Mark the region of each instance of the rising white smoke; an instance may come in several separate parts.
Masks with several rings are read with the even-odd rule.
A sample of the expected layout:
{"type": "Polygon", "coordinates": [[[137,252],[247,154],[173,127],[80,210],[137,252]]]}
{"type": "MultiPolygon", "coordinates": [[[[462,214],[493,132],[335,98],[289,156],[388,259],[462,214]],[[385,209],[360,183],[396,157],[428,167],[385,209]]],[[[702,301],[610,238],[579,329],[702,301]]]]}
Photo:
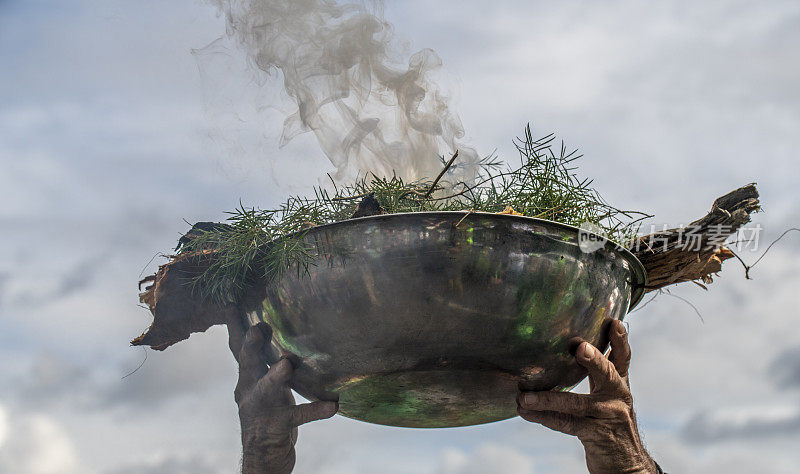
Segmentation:
{"type": "Polygon", "coordinates": [[[359,4],[322,0],[211,0],[227,18],[227,37],[237,42],[261,75],[282,72],[285,91],[297,105],[297,110],[286,118],[281,139],[281,147],[299,134],[313,132],[325,154],[336,168],[336,179],[350,178],[359,173],[372,172],[380,176],[397,175],[407,179],[432,178],[441,170],[440,155],[448,156],[459,149],[457,179],[469,179],[476,171],[477,153],[459,142],[465,133],[458,115],[451,109],[448,98],[430,78],[443,63],[434,51],[425,49],[413,54],[405,66],[389,59],[393,44],[392,27],[381,18],[382,3],[359,4]]]}

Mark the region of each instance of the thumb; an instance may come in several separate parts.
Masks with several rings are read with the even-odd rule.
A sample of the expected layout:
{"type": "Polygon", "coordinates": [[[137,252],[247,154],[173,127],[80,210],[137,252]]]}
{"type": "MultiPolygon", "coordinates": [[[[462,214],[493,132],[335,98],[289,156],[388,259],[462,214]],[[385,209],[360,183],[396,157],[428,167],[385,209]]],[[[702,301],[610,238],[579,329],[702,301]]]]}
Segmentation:
{"type": "Polygon", "coordinates": [[[290,423],[295,427],[309,422],[329,418],[335,415],[338,410],[338,402],[319,401],[302,404],[292,407],[290,423]]]}

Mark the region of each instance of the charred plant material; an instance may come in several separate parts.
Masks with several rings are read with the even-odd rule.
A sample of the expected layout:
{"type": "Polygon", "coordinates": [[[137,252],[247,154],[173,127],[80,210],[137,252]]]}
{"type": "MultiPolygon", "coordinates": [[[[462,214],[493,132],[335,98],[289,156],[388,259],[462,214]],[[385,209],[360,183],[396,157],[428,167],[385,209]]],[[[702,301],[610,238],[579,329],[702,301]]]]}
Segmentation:
{"type": "Polygon", "coordinates": [[[379,203],[375,198],[374,193],[370,193],[362,199],[358,206],[356,210],[351,217],[352,218],[366,217],[371,216],[383,214],[383,211],[379,203]]]}
{"type": "Polygon", "coordinates": [[[196,222],[187,233],[180,237],[177,245],[174,250],[177,251],[183,246],[207,232],[225,232],[230,230],[231,226],[223,223],[207,222],[196,222]]]}

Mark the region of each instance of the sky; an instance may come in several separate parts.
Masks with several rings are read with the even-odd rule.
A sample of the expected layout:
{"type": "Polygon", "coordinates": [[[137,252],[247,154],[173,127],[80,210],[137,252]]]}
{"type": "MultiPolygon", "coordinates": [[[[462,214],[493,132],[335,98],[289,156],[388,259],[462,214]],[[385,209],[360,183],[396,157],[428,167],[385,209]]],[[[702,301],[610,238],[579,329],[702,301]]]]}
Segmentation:
{"type": "MultiPolygon", "coordinates": [[[[153,271],[189,222],[219,220],[239,203],[266,208],[279,204],[288,194],[307,193],[333,168],[308,134],[277,148],[287,101],[271,80],[260,89],[234,57],[209,65],[193,53],[223,36],[226,22],[205,1],[104,0],[0,0],[0,419],[0,473],[223,473],[236,471],[241,451],[233,392],[237,370],[222,328],[214,328],[158,353],[128,346],[152,322],[148,311],[138,305],[136,281],[153,271]]],[[[495,151],[503,159],[516,160],[511,140],[528,122],[543,135],[552,132],[584,153],[580,170],[612,204],[652,212],[654,225],[679,225],[705,215],[714,198],[750,182],[757,182],[764,210],[753,218],[761,227],[759,251],[786,229],[800,225],[800,175],[795,154],[800,147],[800,4],[794,1],[503,1],[387,1],[385,15],[406,52],[433,47],[444,61],[442,76],[467,131],[464,140],[483,154],[495,151]]],[[[745,279],[742,267],[732,260],[707,291],[691,284],[679,285],[627,317],[633,351],[631,383],[643,438],[654,458],[669,472],[795,472],[800,456],[800,340],[796,334],[799,235],[789,233],[745,279]]],[[[469,428],[422,430],[382,427],[338,417],[301,427],[296,473],[560,473],[586,470],[579,441],[518,419],[469,428]]],[[[753,262],[759,253],[746,249],[741,258],[753,262]]]]}

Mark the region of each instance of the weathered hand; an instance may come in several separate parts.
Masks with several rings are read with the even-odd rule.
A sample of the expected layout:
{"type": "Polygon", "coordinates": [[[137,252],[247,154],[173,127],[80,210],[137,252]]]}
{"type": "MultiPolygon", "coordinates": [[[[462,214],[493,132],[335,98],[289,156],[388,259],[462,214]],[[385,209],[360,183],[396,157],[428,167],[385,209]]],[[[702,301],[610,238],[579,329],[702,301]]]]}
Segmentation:
{"type": "Polygon", "coordinates": [[[334,415],[339,408],[336,402],[318,402],[296,405],[289,386],[293,371],[291,362],[284,358],[270,367],[264,357],[264,347],[271,340],[271,330],[267,324],[261,323],[252,327],[244,334],[240,322],[228,323],[229,335],[229,344],[239,364],[239,379],[234,393],[240,416],[243,449],[242,474],[271,473],[291,473],[295,463],[295,445],[298,426],[311,421],[328,418],[334,415]]]}
{"type": "Polygon", "coordinates": [[[587,342],[582,342],[576,353],[577,362],[588,370],[590,382],[590,394],[580,394],[561,392],[523,392],[518,397],[518,412],[525,420],[541,424],[551,429],[578,437],[584,446],[587,466],[591,473],[658,473],[658,469],[642,444],[638,431],[628,379],[628,370],[631,353],[624,324],[615,320],[609,326],[609,335],[612,350],[607,358],[597,349],[587,342]]]}

